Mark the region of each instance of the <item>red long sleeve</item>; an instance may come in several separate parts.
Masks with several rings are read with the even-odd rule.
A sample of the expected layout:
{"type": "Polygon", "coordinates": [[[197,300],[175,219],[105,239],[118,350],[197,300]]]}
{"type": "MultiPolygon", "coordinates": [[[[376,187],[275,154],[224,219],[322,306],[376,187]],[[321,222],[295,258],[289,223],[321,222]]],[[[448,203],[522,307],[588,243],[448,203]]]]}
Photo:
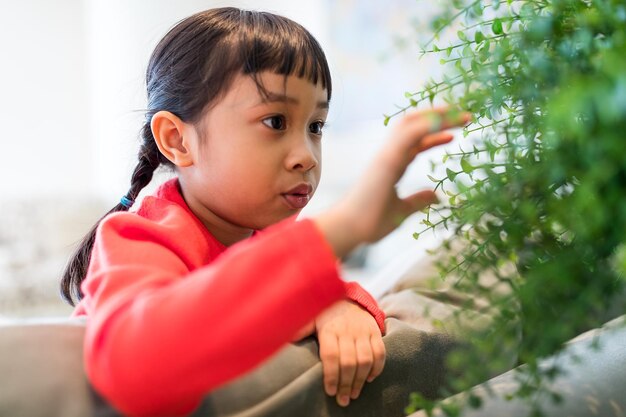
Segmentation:
{"type": "Polygon", "coordinates": [[[340,280],[334,255],[312,221],[282,222],[226,250],[191,213],[178,193],[176,182],[165,183],[157,197],[146,197],[138,213],[117,213],[105,219],[99,227],[87,277],[83,284],[84,297],[74,314],[89,316],[85,344],[85,359],[87,372],[94,387],[121,412],[134,416],[163,415],[182,415],[191,412],[208,392],[251,369],[287,343],[296,332],[325,308],[348,293],[376,317],[376,304],[366,292],[340,280]]]}

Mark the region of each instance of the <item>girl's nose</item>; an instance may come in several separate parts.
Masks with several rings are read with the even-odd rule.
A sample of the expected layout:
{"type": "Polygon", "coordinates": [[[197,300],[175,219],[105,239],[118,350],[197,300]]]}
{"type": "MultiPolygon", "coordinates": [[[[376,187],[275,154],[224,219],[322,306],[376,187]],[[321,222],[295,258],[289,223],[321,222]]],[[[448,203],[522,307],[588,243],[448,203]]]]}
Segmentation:
{"type": "Polygon", "coordinates": [[[290,170],[296,170],[306,172],[318,166],[319,162],[320,149],[319,144],[316,144],[308,138],[303,138],[294,142],[286,161],[287,168],[290,170]]]}

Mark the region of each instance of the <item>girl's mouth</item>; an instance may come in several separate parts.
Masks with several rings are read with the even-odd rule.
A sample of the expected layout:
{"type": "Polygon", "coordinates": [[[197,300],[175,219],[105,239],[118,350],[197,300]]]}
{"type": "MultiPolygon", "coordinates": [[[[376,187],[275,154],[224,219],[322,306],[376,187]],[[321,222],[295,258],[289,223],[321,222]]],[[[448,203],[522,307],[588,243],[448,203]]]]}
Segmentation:
{"type": "Polygon", "coordinates": [[[310,199],[310,194],[300,194],[295,193],[291,194],[282,194],[288,206],[293,209],[301,209],[305,207],[308,203],[310,199]]]}
{"type": "Polygon", "coordinates": [[[287,204],[291,209],[298,210],[304,208],[308,203],[311,197],[313,190],[312,185],[307,183],[302,183],[292,188],[292,189],[287,192],[282,194],[287,204]]]}

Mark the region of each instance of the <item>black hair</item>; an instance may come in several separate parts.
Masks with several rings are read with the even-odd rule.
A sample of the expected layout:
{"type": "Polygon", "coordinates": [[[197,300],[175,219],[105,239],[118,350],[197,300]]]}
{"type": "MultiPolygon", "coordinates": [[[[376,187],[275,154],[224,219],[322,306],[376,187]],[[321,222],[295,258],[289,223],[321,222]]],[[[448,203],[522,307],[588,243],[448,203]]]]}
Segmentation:
{"type": "MultiPolygon", "coordinates": [[[[150,58],[146,72],[147,104],[145,122],[141,130],[141,143],[138,155],[138,163],[133,172],[124,203],[135,200],[143,188],[149,184],[156,169],[162,166],[172,167],[172,163],[159,152],[151,130],[151,119],[154,114],[162,110],[171,112],[185,122],[194,123],[198,122],[206,110],[218,101],[230,87],[235,76],[242,74],[251,75],[261,93],[265,92],[256,74],[267,71],[286,76],[291,75],[306,79],[325,88],[329,102],[332,90],[330,72],[325,55],[316,39],[303,27],[290,19],[267,12],[241,10],[236,8],[227,7],[207,10],[193,15],[179,22],[158,43],[150,58]]],[[[71,305],[81,300],[83,295],[80,286],[86,275],[95,238],[99,220],[82,240],[66,266],[60,285],[62,297],[71,305]]],[[[127,211],[130,205],[120,202],[105,215],[120,211],[127,211]]]]}

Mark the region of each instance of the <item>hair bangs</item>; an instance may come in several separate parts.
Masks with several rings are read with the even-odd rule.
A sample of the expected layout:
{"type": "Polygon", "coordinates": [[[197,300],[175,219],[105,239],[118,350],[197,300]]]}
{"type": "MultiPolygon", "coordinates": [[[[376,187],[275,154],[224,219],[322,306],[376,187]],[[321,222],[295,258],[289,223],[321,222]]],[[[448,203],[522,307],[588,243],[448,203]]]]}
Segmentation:
{"type": "Polygon", "coordinates": [[[251,75],[264,95],[265,90],[255,75],[260,72],[269,71],[286,76],[294,76],[305,79],[314,84],[319,84],[327,90],[328,101],[330,101],[332,90],[330,70],[324,52],[315,38],[303,27],[297,23],[286,18],[263,12],[248,12],[242,18],[242,22],[240,34],[238,41],[243,73],[251,75]]]}

